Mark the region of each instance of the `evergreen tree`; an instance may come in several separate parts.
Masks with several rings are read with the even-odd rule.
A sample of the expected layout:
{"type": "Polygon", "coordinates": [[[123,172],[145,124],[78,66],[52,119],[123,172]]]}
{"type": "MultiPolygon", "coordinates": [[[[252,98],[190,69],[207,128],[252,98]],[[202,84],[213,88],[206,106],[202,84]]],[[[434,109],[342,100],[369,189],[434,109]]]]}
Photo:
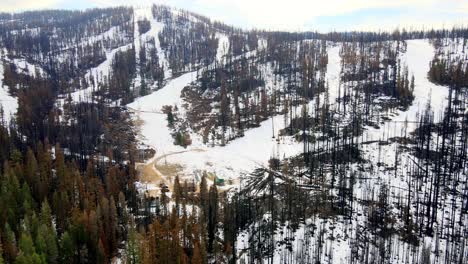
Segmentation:
{"type": "Polygon", "coordinates": [[[60,242],[60,260],[65,263],[73,263],[75,259],[75,248],[74,243],[72,238],[67,231],[62,236],[60,242]]]}
{"type": "Polygon", "coordinates": [[[141,235],[137,232],[133,226],[134,225],[133,220],[129,223],[128,240],[126,250],[126,259],[127,263],[132,264],[137,264],[142,263],[140,244],[142,240],[142,239],[141,235]]]}

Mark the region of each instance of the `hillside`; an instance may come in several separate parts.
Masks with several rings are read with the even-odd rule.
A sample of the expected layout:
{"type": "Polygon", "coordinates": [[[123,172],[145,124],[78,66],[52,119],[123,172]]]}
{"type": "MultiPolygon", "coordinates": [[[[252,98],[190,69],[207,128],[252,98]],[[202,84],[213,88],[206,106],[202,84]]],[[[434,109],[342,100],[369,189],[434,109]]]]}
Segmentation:
{"type": "Polygon", "coordinates": [[[2,106],[0,199],[4,201],[0,210],[0,263],[57,263],[62,260],[77,263],[323,263],[464,263],[468,258],[468,162],[468,30],[463,28],[447,30],[380,32],[335,32],[331,33],[256,31],[239,29],[188,11],[154,5],[142,8],[122,7],[81,11],[34,11],[0,15],[0,102],[2,106]]]}

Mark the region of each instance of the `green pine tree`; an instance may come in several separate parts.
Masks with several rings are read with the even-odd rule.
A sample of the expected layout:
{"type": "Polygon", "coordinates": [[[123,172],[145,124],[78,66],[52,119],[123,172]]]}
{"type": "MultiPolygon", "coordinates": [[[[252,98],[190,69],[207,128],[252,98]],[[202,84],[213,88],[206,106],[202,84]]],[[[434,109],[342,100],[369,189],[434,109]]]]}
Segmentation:
{"type": "Polygon", "coordinates": [[[62,235],[60,242],[60,251],[61,261],[65,263],[68,263],[73,262],[75,249],[75,246],[72,238],[67,231],[62,235]]]}

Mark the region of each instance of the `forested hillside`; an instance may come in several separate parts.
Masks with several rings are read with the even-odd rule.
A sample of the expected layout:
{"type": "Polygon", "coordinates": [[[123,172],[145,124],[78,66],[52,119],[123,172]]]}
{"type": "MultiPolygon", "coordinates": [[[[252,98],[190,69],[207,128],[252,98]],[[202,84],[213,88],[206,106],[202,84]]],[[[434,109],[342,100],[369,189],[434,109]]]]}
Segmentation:
{"type": "Polygon", "coordinates": [[[80,11],[51,10],[0,14],[0,263],[401,263],[466,263],[468,258],[468,28],[443,30],[376,32],[287,32],[240,29],[192,12],[159,5],[144,8],[121,7],[80,11]]]}

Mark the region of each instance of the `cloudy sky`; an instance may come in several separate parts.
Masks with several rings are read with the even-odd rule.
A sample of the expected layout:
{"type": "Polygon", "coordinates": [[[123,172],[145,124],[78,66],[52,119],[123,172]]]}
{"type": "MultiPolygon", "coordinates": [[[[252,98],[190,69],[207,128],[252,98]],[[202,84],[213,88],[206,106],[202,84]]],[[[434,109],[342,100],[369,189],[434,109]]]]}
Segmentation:
{"type": "Polygon", "coordinates": [[[136,0],[0,0],[0,11],[15,12],[24,10],[52,8],[69,9],[81,9],[121,5],[149,6],[151,2],[160,3],[196,12],[226,23],[245,28],[275,29],[286,30],[318,30],[323,32],[335,30],[392,30],[398,27],[426,28],[438,28],[464,25],[468,27],[468,0],[462,0],[136,0]]]}

